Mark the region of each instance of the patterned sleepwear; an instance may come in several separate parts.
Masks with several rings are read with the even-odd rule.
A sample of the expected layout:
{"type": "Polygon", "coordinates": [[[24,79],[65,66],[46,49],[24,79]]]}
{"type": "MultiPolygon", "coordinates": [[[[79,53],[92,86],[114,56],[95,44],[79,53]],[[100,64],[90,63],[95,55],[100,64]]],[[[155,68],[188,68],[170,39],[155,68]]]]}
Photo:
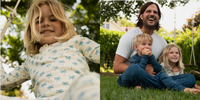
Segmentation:
{"type": "Polygon", "coordinates": [[[170,76],[178,75],[183,74],[183,69],[179,69],[179,72],[172,72],[172,68],[169,68],[165,66],[164,65],[163,61],[161,64],[162,68],[162,72],[165,72],[166,73],[170,76]]]}
{"type": "MultiPolygon", "coordinates": [[[[1,70],[1,90],[8,90],[21,84],[27,80],[31,80],[34,87],[34,93],[37,99],[38,100],[79,100],[83,99],[92,100],[96,100],[100,99],[100,78],[99,74],[91,73],[87,62],[89,60],[96,63],[100,63],[100,46],[96,43],[88,38],[77,35],[65,42],[57,42],[51,45],[46,44],[40,48],[39,53],[30,57],[27,57],[26,61],[22,65],[18,67],[13,71],[7,75],[3,68],[1,70]]],[[[12,97],[1,96],[2,100],[8,99],[12,99],[12,97]]],[[[15,100],[23,100],[25,99],[17,98],[15,96],[15,100]]]]}

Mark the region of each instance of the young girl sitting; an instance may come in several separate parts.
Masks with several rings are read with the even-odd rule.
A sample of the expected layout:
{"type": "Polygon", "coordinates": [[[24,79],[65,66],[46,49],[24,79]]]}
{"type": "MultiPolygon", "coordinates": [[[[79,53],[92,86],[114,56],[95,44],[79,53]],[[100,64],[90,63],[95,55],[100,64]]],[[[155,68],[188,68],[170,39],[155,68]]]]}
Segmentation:
{"type": "Polygon", "coordinates": [[[134,39],[134,47],[137,52],[131,59],[131,64],[128,68],[130,69],[128,70],[127,70],[119,76],[118,80],[117,81],[120,87],[121,86],[130,87],[141,86],[142,88],[146,88],[165,89],[165,88],[182,91],[186,92],[189,91],[192,93],[196,94],[200,92],[199,90],[190,88],[191,87],[193,87],[196,81],[193,75],[191,74],[190,74],[179,76],[183,79],[181,80],[175,80],[179,78],[179,77],[173,78],[175,77],[171,77],[165,73],[160,70],[162,70],[162,66],[157,62],[154,56],[151,52],[151,48],[153,41],[152,37],[150,35],[143,33],[144,34],[137,35],[134,39]],[[146,67],[149,63],[150,64],[153,66],[154,70],[157,74],[153,76],[148,73],[145,71],[146,67]]]}
{"type": "MultiPolygon", "coordinates": [[[[183,62],[182,61],[182,55],[181,50],[178,46],[174,44],[169,44],[171,45],[167,45],[163,51],[163,52],[159,59],[159,63],[161,63],[162,67],[162,71],[166,73],[170,76],[173,76],[183,74],[184,66],[183,62]]],[[[200,88],[196,83],[194,87],[194,88],[199,89],[200,89],[200,88]]]]}
{"type": "MultiPolygon", "coordinates": [[[[22,65],[18,67],[13,71],[7,74],[3,68],[1,70],[1,90],[8,90],[13,88],[21,84],[26,81],[31,79],[35,96],[36,96],[37,100],[94,100],[100,100],[100,78],[99,74],[91,73],[87,62],[89,60],[96,63],[100,63],[100,45],[93,41],[87,38],[81,36],[76,33],[73,25],[66,16],[65,11],[61,5],[57,0],[34,0],[28,12],[28,17],[26,25],[24,39],[24,43],[26,50],[27,59],[22,65]]],[[[16,97],[15,98],[11,97],[1,96],[1,100],[6,100],[10,99],[19,100],[24,100],[16,97]]]]}

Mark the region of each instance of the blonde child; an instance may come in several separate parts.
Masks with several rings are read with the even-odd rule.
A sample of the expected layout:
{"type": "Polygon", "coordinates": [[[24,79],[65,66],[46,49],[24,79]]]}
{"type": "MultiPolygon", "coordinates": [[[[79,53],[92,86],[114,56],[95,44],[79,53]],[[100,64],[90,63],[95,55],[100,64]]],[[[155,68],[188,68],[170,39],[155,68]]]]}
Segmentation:
{"type": "MultiPolygon", "coordinates": [[[[38,100],[95,100],[100,100],[100,78],[99,74],[91,73],[87,61],[89,60],[96,63],[100,63],[100,45],[89,39],[76,34],[74,27],[67,17],[61,3],[56,0],[34,0],[28,12],[28,16],[25,31],[24,39],[24,43],[26,50],[27,59],[23,64],[7,75],[3,68],[1,70],[1,90],[8,90],[17,86],[30,79],[32,82],[34,93],[37,99],[38,100]]],[[[25,99],[15,97],[11,97],[1,96],[1,100],[7,100],[11,99],[18,100],[23,100],[25,99]]]]}
{"type": "Polygon", "coordinates": [[[176,90],[187,92],[188,91],[195,94],[199,93],[200,91],[196,89],[188,88],[194,86],[194,85],[196,81],[194,77],[194,76],[189,75],[181,78],[186,80],[182,81],[182,82],[171,77],[165,73],[160,70],[162,70],[162,66],[157,62],[154,56],[151,52],[151,48],[153,41],[152,37],[149,35],[145,33],[138,35],[134,38],[134,47],[137,52],[131,59],[131,64],[124,73],[122,73],[119,77],[117,81],[120,87],[121,86],[129,87],[133,87],[138,86],[136,87],[137,89],[139,85],[140,86],[143,88],[147,88],[164,89],[166,88],[176,90]],[[154,70],[157,74],[155,75],[151,75],[145,71],[146,67],[149,63],[150,64],[153,66],[154,70]]]}
{"type": "MultiPolygon", "coordinates": [[[[159,63],[161,63],[162,67],[162,72],[164,72],[168,74],[170,76],[180,75],[183,74],[184,66],[183,62],[182,61],[182,55],[181,50],[178,46],[174,44],[169,44],[171,45],[167,45],[163,51],[163,52],[159,59],[159,63]]],[[[200,88],[196,83],[194,87],[194,88],[199,89],[200,89],[200,88]]]]}

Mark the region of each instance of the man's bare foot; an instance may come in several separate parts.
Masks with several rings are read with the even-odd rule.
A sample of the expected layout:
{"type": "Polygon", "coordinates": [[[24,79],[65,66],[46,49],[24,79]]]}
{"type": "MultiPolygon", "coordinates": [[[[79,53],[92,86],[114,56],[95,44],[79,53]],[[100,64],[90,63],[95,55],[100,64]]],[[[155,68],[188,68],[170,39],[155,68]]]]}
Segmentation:
{"type": "Polygon", "coordinates": [[[141,86],[136,86],[135,89],[140,90],[142,89],[141,86]]]}
{"type": "Polygon", "coordinates": [[[196,89],[189,88],[185,88],[184,91],[185,93],[189,92],[195,94],[196,94],[200,93],[200,90],[196,89]]]}

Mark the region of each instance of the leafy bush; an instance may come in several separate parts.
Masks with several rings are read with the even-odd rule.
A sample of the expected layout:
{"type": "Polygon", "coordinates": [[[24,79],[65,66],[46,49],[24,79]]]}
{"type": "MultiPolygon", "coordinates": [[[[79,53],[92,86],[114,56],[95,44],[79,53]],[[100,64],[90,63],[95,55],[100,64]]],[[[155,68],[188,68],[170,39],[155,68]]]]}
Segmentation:
{"type": "Polygon", "coordinates": [[[111,68],[113,67],[113,63],[115,55],[116,50],[120,39],[121,37],[125,32],[114,31],[108,30],[101,28],[100,31],[100,41],[101,47],[100,45],[101,60],[101,64],[100,62],[101,66],[102,66],[107,69],[110,67],[111,68]]]}
{"type": "MultiPolygon", "coordinates": [[[[185,31],[183,31],[177,35],[176,40],[176,44],[181,48],[183,57],[183,63],[186,64],[194,65],[194,60],[192,55],[192,60],[191,57],[192,45],[192,30],[190,30],[187,28],[186,27],[185,31]],[[191,59],[191,63],[190,64],[190,59],[191,59]]],[[[200,72],[200,54],[199,50],[200,52],[200,28],[199,26],[197,30],[196,26],[193,30],[194,30],[193,39],[194,50],[196,65],[198,65],[199,67],[190,67],[192,68],[185,66],[185,72],[189,72],[191,70],[195,70],[200,72]]],[[[200,76],[199,78],[200,75],[196,75],[196,79],[200,80],[200,76]]]]}

